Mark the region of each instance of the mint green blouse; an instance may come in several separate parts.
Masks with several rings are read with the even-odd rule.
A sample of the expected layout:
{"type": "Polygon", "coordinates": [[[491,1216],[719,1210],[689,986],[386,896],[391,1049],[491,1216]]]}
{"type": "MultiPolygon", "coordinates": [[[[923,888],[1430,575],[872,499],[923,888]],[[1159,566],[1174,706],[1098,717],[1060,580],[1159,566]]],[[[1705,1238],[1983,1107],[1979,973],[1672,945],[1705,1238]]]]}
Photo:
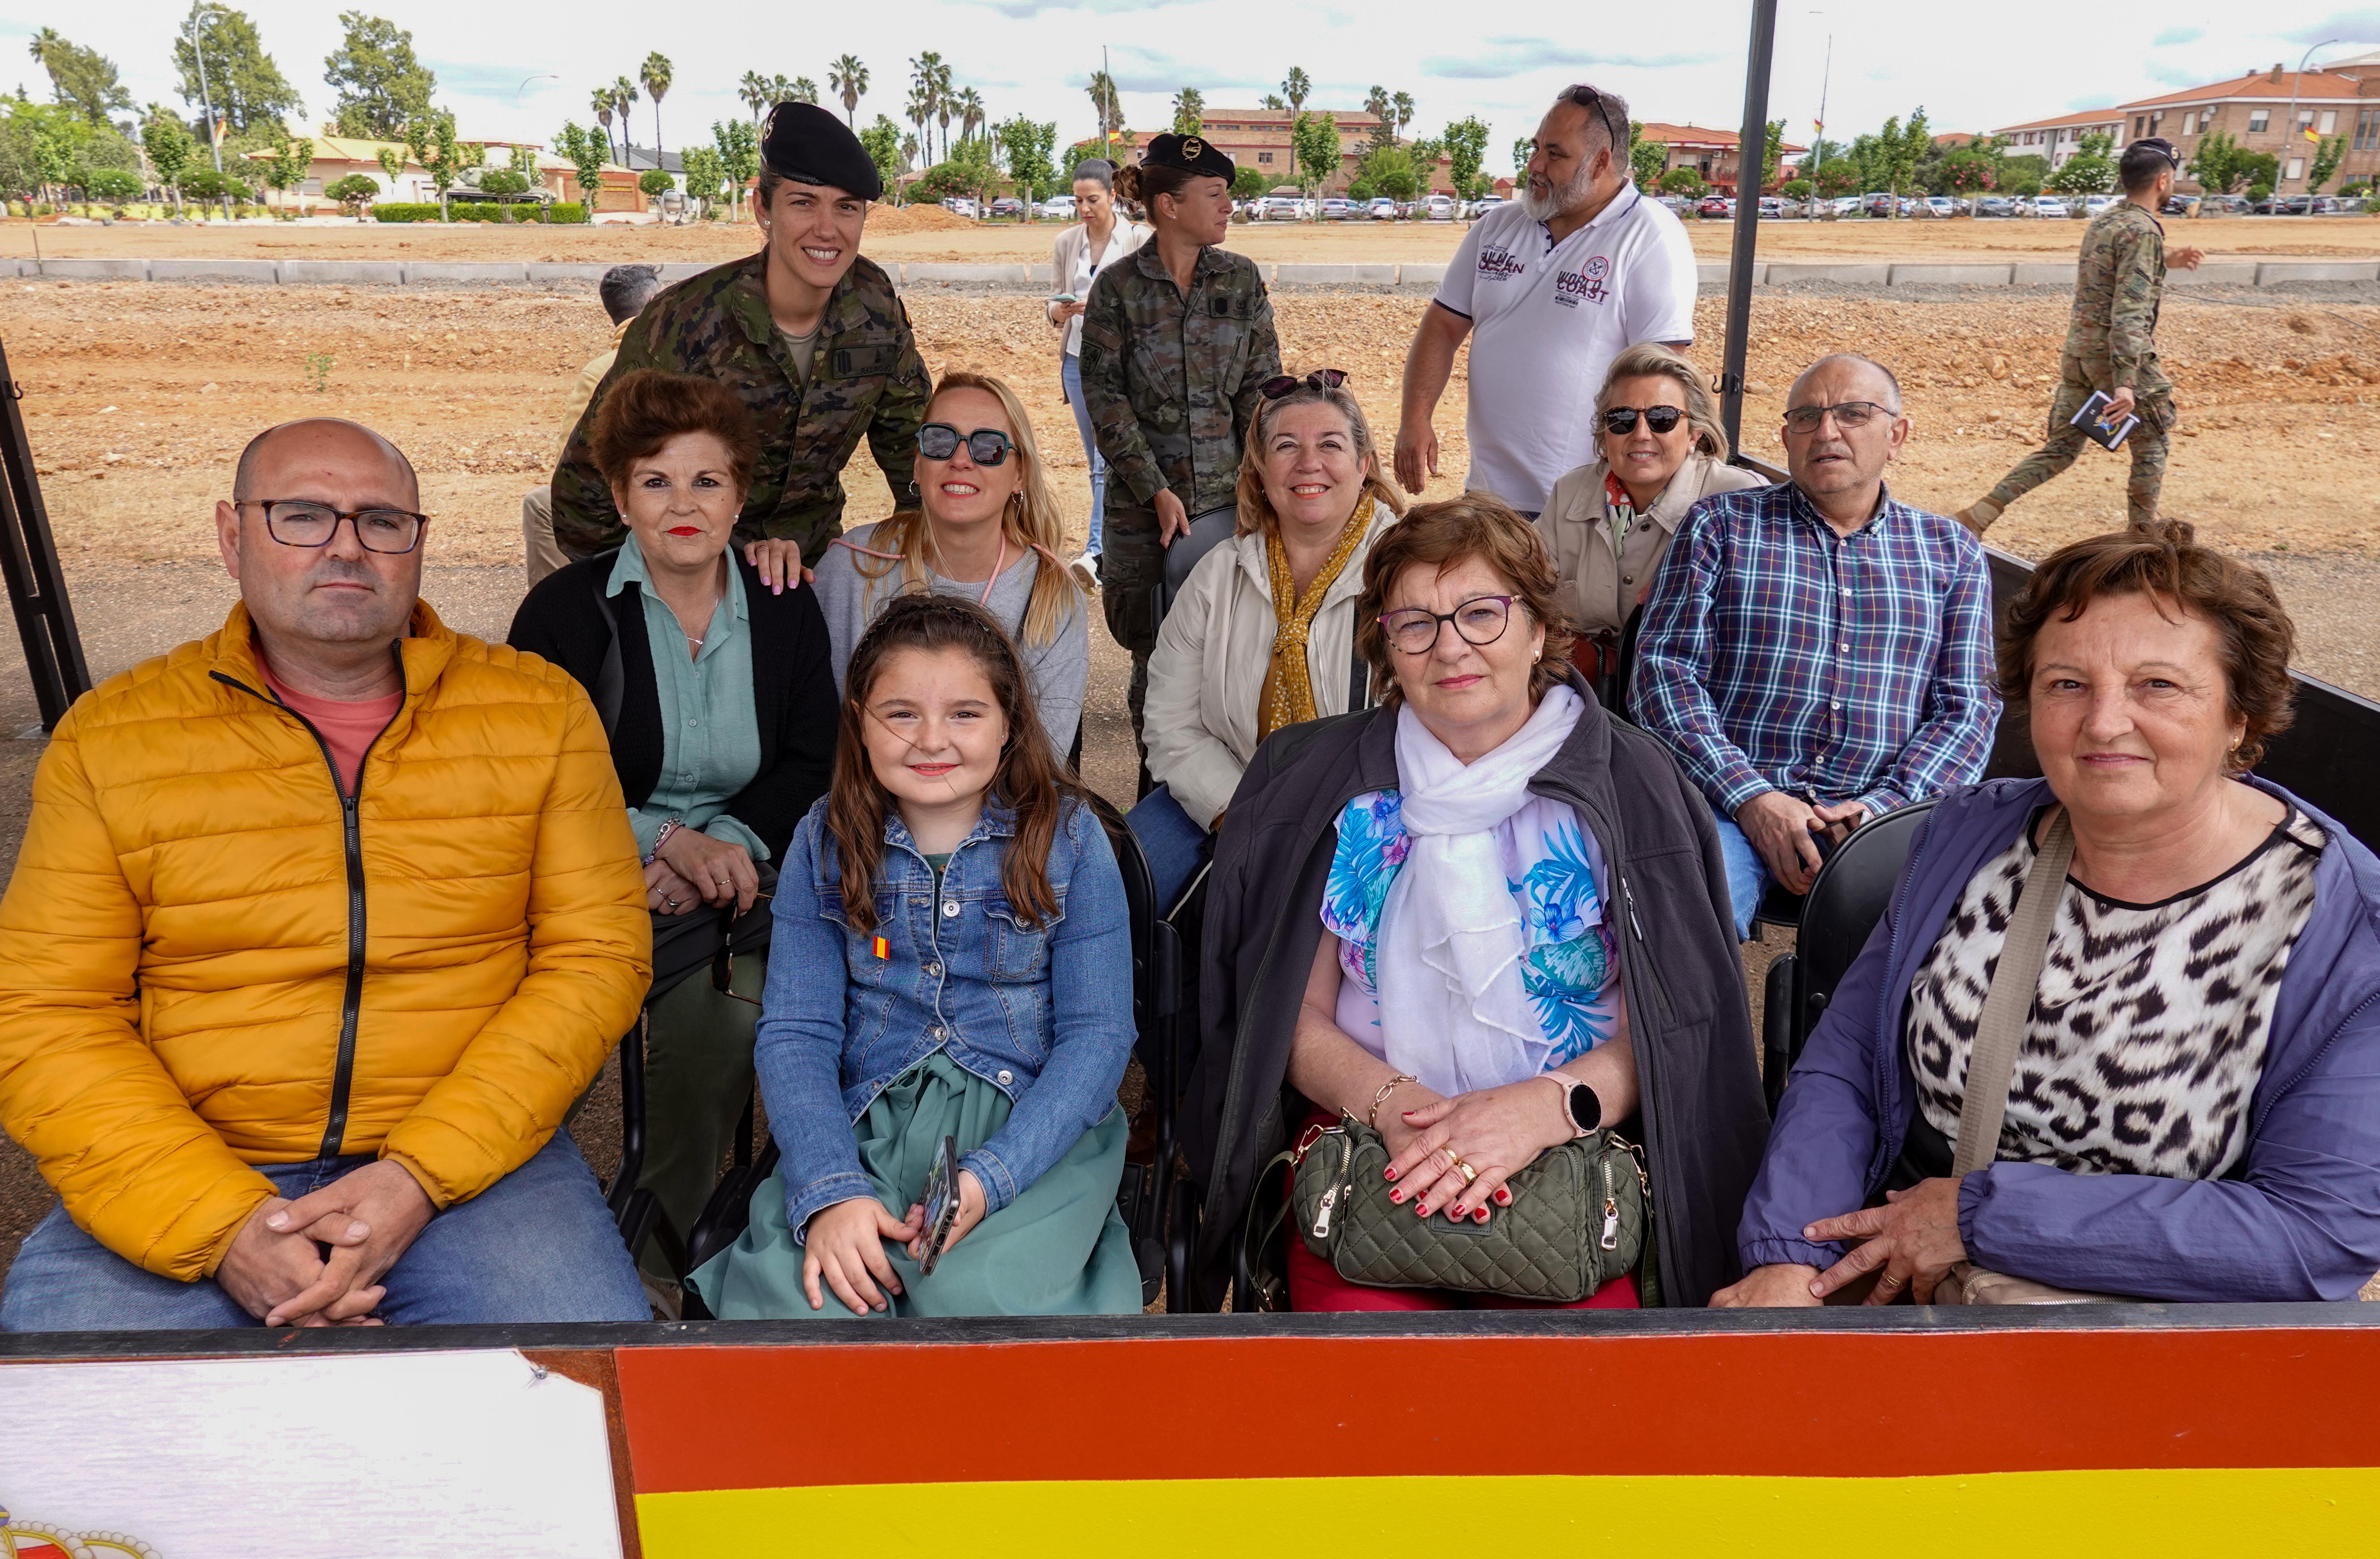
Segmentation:
{"type": "Polygon", "coordinates": [[[687,656],[686,636],[674,615],[654,589],[638,541],[632,532],[623,542],[608,589],[615,598],[631,580],[638,584],[656,679],[662,742],[661,772],[645,804],[627,809],[640,855],[650,853],[664,822],[673,817],[722,841],[742,844],[757,862],[769,859],[768,848],[744,823],[724,812],[725,804],[754,780],[762,759],[754,696],[751,633],[740,571],[729,564],[726,591],[715,609],[698,654],[687,656]]]}

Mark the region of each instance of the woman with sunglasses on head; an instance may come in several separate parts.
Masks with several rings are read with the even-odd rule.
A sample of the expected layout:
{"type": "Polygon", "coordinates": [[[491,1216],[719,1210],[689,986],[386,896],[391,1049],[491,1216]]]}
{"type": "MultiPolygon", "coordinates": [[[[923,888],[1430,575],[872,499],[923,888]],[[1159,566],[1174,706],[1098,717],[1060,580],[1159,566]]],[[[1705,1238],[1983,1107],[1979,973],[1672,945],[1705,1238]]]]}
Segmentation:
{"type": "Polygon", "coordinates": [[[1765,485],[1756,474],[1726,464],[1727,445],[1715,405],[1693,363],[1659,342],[1626,347],[1612,362],[1596,404],[1598,458],[1560,477],[1536,525],[1550,549],[1562,583],[1561,601],[1580,636],[1572,653],[1592,675],[1616,668],[1620,636],[1649,590],[1663,552],[1686,514],[1706,496],[1765,485]],[[1593,652],[1597,663],[1589,668],[1585,652],[1593,652]]]}
{"type": "Polygon", "coordinates": [[[1192,874],[1256,747],[1280,727],[1369,706],[1370,671],[1355,648],[1355,605],[1369,549],[1404,507],[1386,475],[1365,415],[1339,369],[1268,381],[1243,459],[1237,492],[1237,536],[1201,558],[1168,610],[1151,662],[1147,710],[1148,768],[1158,786],[1134,808],[1130,819],[1149,857],[1160,901],[1170,901],[1192,874]]]}
{"type": "Polygon", "coordinates": [[[1148,670],[1161,617],[1167,551],[1205,515],[1228,535],[1245,440],[1259,399],[1257,388],[1282,371],[1266,285],[1254,261],[1219,248],[1229,228],[1233,163],[1198,136],[1154,136],[1140,163],[1117,171],[1116,193],[1146,207],[1155,237],[1096,279],[1083,320],[1080,375],[1084,396],[1109,471],[1100,568],[1103,613],[1112,637],[1134,657],[1128,703],[1136,741],[1143,741],[1148,670]]]}
{"type": "Polygon", "coordinates": [[[613,383],[593,422],[589,452],[628,530],[620,547],[562,568],[532,589],[516,612],[508,642],[559,666],[590,691],[604,723],[643,863],[654,935],[654,991],[646,1045],[649,1143],[638,1186],[653,1191],[680,1236],[700,1213],[750,1089],[752,1045],[762,967],[757,958],[735,963],[730,981],[708,977],[725,917],[756,938],[765,893],[797,822],[827,787],[834,743],[834,693],[826,625],[811,591],[771,592],[731,539],[760,448],[755,424],[735,390],[715,379],[638,369],[613,383]]]}
{"type": "Polygon", "coordinates": [[[869,624],[901,594],[926,591],[961,595],[985,607],[1015,641],[1030,678],[1038,715],[1054,749],[1063,757],[1075,745],[1088,674],[1087,611],[1080,590],[1060,555],[1062,524],[1026,415],[1014,392],[997,378],[957,371],[941,378],[919,429],[916,476],[923,507],[853,531],[830,545],[813,580],[832,639],[833,677],[839,690],[855,647],[869,624]]]}
{"type": "MultiPolygon", "coordinates": [[[[1604,1127],[1645,1145],[1654,1262],[1610,1276],[1582,1305],[1699,1304],[1739,1273],[1730,1230],[1766,1137],[1767,1117],[1716,833],[1708,811],[1657,741],[1609,718],[1565,657],[1568,637],[1549,555],[1531,525],[1488,493],[1418,506],[1379,536],[1366,561],[1357,631],[1383,705],[1365,714],[1282,729],[1257,750],[1234,794],[1217,844],[1205,913],[1201,1042],[1185,1111],[1191,1175],[1208,1191],[1190,1299],[1216,1303],[1251,1202],[1280,1190],[1257,1181],[1271,1155],[1348,1118],[1380,1137],[1390,1215],[1489,1227],[1536,1192],[1519,1177],[1548,1151],[1604,1127]]],[[[1432,1310],[1524,1302],[1520,1293],[1379,1286],[1349,1276],[1305,1242],[1328,1235],[1329,1218],[1288,1237],[1283,1275],[1292,1309],[1432,1310]]]]}

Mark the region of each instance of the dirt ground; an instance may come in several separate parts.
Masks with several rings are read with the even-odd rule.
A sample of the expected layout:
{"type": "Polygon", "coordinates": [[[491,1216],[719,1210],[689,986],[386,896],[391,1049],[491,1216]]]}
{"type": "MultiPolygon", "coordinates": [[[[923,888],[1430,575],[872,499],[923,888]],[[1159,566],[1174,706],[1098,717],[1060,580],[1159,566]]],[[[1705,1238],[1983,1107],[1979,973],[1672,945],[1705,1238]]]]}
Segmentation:
{"type": "MultiPolygon", "coordinates": [[[[234,596],[215,557],[209,515],[246,438],[272,422],[321,412],[357,417],[395,439],[419,467],[431,525],[425,593],[463,631],[500,637],[519,595],[519,497],[551,470],[559,405],[580,366],[610,335],[591,289],[201,288],[198,286],[0,283],[0,325],[94,676],[104,677],[217,625],[234,596]],[[323,391],[311,389],[306,358],[333,358],[323,391]]],[[[2380,441],[2380,307],[2265,292],[2204,290],[2169,300],[2160,335],[2185,408],[2166,506],[2271,570],[2304,634],[2301,667],[2368,695],[2380,696],[2372,602],[2380,598],[2380,526],[2364,480],[2380,441]]],[[[1898,495],[1942,511],[1976,498],[2039,437],[2066,314],[2063,297],[1983,290],[1910,297],[1782,288],[1755,297],[1745,426],[1749,452],[1781,459],[1774,430],[1791,374],[1821,352],[1853,348],[1882,357],[1901,375],[1916,429],[1892,478],[1898,495]]],[[[1088,516],[1085,464],[1058,387],[1055,340],[1033,299],[919,287],[906,297],[929,367],[978,369],[1008,377],[1025,398],[1077,538],[1088,516]]],[[[1290,365],[1347,368],[1384,443],[1393,436],[1404,347],[1425,302],[1400,295],[1284,292],[1274,300],[1290,365]]],[[[2025,556],[2122,522],[2122,463],[2094,455],[2010,514],[1991,539],[2025,556]]],[[[13,635],[0,636],[0,877],[13,863],[41,742],[7,739],[35,719],[13,635]]],[[[1115,800],[1129,800],[1134,768],[1122,704],[1125,660],[1098,630],[1085,739],[1087,779],[1115,800]]],[[[25,1155],[0,1139],[0,1271],[51,1198],[25,1155]]],[[[1451,495],[1462,477],[1466,358],[1438,413],[1444,471],[1429,495],[1451,495]]],[[[851,524],[880,517],[888,498],[880,477],[862,460],[848,471],[851,524]]],[[[581,1119],[591,1159],[612,1162],[616,1108],[601,1094],[581,1119]]],[[[1706,298],[1697,315],[1698,357],[1715,368],[1723,329],[1721,301],[1706,298]]],[[[1755,998],[1776,937],[1746,951],[1755,998]]],[[[649,232],[625,236],[680,241],[711,235],[649,232]]],[[[412,235],[468,244],[485,234],[412,235]]]]}
{"type": "MultiPolygon", "coordinates": [[[[747,224],[541,226],[392,224],[346,222],[204,224],[127,223],[111,226],[40,224],[21,220],[0,222],[0,257],[294,258],[594,262],[726,260],[750,251],[754,241],[747,224]]],[[[1854,221],[1761,223],[1757,248],[1762,259],[1941,260],[2058,260],[2072,257],[2084,224],[2052,220],[1854,221]]],[[[1272,223],[1232,226],[1225,246],[1262,260],[1443,262],[1466,231],[1461,223],[1328,224],[1272,223]]],[[[864,251],[884,261],[1048,261],[1058,225],[976,224],[934,208],[880,208],[871,213],[864,251]]],[[[2168,221],[2174,243],[2198,246],[2216,258],[2365,259],[2380,253],[2380,217],[2227,218],[2168,221]]],[[[1691,220],[1685,224],[1699,257],[1716,260],[1732,251],[1732,222],[1691,220]]]]}

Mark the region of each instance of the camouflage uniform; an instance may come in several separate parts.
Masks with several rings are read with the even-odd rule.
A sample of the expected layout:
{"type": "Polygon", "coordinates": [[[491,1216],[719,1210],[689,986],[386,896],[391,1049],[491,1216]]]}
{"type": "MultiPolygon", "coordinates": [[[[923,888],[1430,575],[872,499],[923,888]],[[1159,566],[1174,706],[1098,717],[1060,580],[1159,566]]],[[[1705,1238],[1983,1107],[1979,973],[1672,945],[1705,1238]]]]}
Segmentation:
{"type": "Polygon", "coordinates": [[[1099,273],[1084,313],[1080,371],[1084,399],[1109,473],[1100,568],[1103,610],[1111,636],[1134,657],[1128,703],[1136,741],[1141,731],[1148,658],[1156,644],[1155,592],[1163,580],[1163,561],[1154,502],[1159,490],[1171,489],[1190,516],[1233,504],[1243,444],[1260,399],[1258,387],[1282,370],[1268,293],[1257,266],[1246,258],[1210,247],[1200,251],[1186,298],[1173,281],[1151,242],[1099,273]]]}
{"type": "Polygon", "coordinates": [[[735,534],[739,541],[768,538],[796,539],[812,564],[841,532],[845,495],[839,477],[864,432],[899,506],[916,507],[914,461],[930,383],[901,302],[883,270],[858,257],[826,302],[807,392],[800,388],[769,309],[764,286],[766,249],[747,259],[705,272],[661,292],[629,325],[613,365],[570,436],[552,481],[553,532],[565,551],[579,559],[618,545],[625,531],[589,448],[595,418],[611,386],[631,370],[649,368],[716,378],[738,390],[760,430],[760,452],[735,534]]]}
{"type": "Polygon", "coordinates": [[[2008,473],[1986,499],[1999,508],[2066,470],[2090,441],[2070,421],[2094,391],[2134,390],[2140,424],[2125,441],[2131,462],[2127,495],[2130,525],[2141,526],[2155,519],[2168,452],[2169,432],[2178,417],[2170,383],[2161,371],[2153,342],[2166,274],[2163,226],[2148,211],[2124,200],[2092,221],[2082,242],[2070,329],[2061,359],[2060,382],[2050,411],[2047,443],[2008,473]]]}

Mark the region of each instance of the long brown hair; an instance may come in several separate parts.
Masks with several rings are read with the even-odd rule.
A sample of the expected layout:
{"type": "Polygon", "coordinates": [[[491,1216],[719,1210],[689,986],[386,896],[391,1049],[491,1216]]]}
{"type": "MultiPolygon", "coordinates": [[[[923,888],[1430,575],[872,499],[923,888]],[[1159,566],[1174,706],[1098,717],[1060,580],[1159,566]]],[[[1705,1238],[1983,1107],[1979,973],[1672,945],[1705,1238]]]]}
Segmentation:
{"type": "MultiPolygon", "coordinates": [[[[1021,624],[1024,641],[1038,647],[1055,641],[1070,611],[1083,607],[1080,590],[1070,570],[1056,560],[1063,541],[1063,520],[1046,478],[1045,467],[1026,409],[1012,389],[997,378],[967,371],[951,371],[937,383],[926,410],[953,390],[976,389],[994,396],[1012,428],[1013,457],[1022,463],[1024,481],[1000,518],[1006,539],[1023,554],[1039,550],[1038,565],[1021,624]]],[[[921,509],[897,511],[872,530],[866,552],[853,548],[855,569],[864,580],[863,604],[873,598],[875,584],[898,569],[905,592],[924,592],[929,570],[941,567],[930,524],[921,509]]]]}
{"type": "Polygon", "coordinates": [[[847,668],[827,820],[839,859],[846,925],[864,935],[876,927],[874,890],[891,796],[876,775],[864,740],[868,701],[879,672],[892,657],[903,651],[958,649],[970,657],[990,683],[1009,728],[990,795],[1013,814],[1015,830],[1002,864],[1002,888],[1021,922],[1040,927],[1058,909],[1047,865],[1065,798],[1085,802],[1087,795],[1054,753],[1038,714],[1026,674],[1014,646],[991,614],[977,603],[949,595],[905,595],[889,603],[858,643],[847,668]]]}

